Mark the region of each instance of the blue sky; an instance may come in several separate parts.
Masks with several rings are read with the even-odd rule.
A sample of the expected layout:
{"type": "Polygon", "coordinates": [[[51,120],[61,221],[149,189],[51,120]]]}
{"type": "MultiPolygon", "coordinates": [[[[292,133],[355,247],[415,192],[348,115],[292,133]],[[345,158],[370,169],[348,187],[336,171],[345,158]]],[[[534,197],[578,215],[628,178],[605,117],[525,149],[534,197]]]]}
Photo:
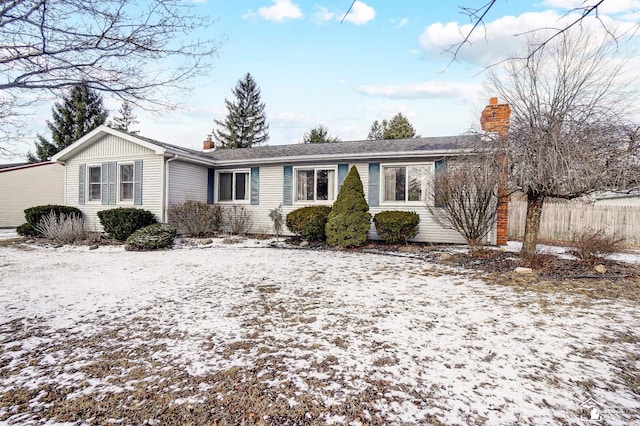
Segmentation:
{"type": "MultiPolygon", "coordinates": [[[[560,26],[569,18],[567,11],[582,4],[582,0],[499,0],[485,19],[486,25],[475,33],[472,45],[464,46],[456,63],[445,50],[461,40],[460,31],[464,31],[470,19],[461,13],[460,6],[479,7],[487,0],[371,0],[357,1],[344,23],[339,22],[351,4],[351,0],[200,0],[196,4],[199,13],[210,16],[217,20],[208,35],[220,40],[220,50],[208,75],[195,81],[193,93],[173,94],[182,104],[181,110],[165,113],[152,113],[136,109],[141,135],[200,150],[203,141],[214,127],[213,118],[222,119],[226,114],[225,97],[232,98],[231,90],[245,73],[250,72],[261,89],[270,130],[269,145],[299,143],[305,133],[320,123],[343,140],[365,139],[373,120],[388,119],[400,111],[407,116],[421,136],[435,136],[460,134],[478,123],[479,114],[491,95],[482,87],[486,77],[481,71],[484,67],[505,58],[522,47],[523,37],[514,35],[543,26],[560,26]]],[[[621,24],[639,21],[640,0],[607,0],[600,9],[601,17],[621,24]]],[[[33,122],[33,131],[48,135],[44,122],[50,118],[51,104],[43,105],[33,122]]],[[[116,100],[105,98],[105,103],[114,116],[119,104],[116,100]]],[[[23,152],[33,148],[33,140],[23,142],[18,148],[23,152]]]]}

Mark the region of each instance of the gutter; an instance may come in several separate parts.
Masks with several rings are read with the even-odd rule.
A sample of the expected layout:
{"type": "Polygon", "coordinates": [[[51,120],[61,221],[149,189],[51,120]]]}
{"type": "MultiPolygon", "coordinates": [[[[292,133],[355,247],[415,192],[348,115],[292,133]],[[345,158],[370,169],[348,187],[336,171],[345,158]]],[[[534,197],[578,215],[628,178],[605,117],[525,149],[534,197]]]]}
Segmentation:
{"type": "Polygon", "coordinates": [[[170,175],[169,168],[169,163],[177,159],[178,159],[178,154],[174,154],[172,158],[167,159],[164,163],[165,167],[165,171],[164,194],[164,199],[162,211],[162,215],[161,222],[166,223],[168,219],[169,195],[169,181],[170,175]]]}

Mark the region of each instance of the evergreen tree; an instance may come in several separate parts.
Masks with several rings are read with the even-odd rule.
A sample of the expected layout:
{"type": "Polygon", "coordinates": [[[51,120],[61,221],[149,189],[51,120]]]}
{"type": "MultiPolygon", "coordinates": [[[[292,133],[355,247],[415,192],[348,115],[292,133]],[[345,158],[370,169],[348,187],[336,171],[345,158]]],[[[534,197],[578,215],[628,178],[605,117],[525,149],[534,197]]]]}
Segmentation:
{"type": "Polygon", "coordinates": [[[101,95],[84,85],[79,85],[71,88],[67,96],[63,96],[62,103],[56,102],[52,110],[53,121],[47,121],[47,125],[53,137],[51,142],[42,136],[38,135],[39,142],[36,142],[36,156],[29,152],[28,157],[30,162],[47,161],[53,155],[70,145],[95,128],[105,123],[108,114],[104,107],[101,95]]]}
{"type": "Polygon", "coordinates": [[[137,118],[133,113],[133,107],[128,101],[124,101],[118,111],[120,115],[114,118],[113,122],[109,124],[114,128],[133,134],[139,133],[139,130],[132,130],[131,127],[132,126],[140,123],[137,118]]]}
{"type": "Polygon", "coordinates": [[[376,120],[372,125],[368,137],[369,140],[396,139],[412,138],[417,137],[415,130],[409,121],[402,113],[397,113],[390,121],[384,120],[381,123],[376,120]]]}
{"type": "Polygon", "coordinates": [[[364,194],[363,187],[360,176],[356,167],[352,166],[341,188],[337,198],[332,207],[327,220],[325,231],[327,242],[330,246],[353,247],[359,246],[365,243],[370,226],[371,215],[369,212],[369,207],[365,199],[364,194]]]}
{"type": "Polygon", "coordinates": [[[342,140],[338,137],[329,135],[328,129],[322,125],[318,125],[309,132],[304,134],[303,143],[328,143],[339,142],[342,140]]]}
{"type": "Polygon", "coordinates": [[[214,138],[220,148],[245,148],[265,143],[269,139],[268,132],[268,127],[264,110],[265,106],[261,101],[261,93],[253,77],[248,73],[240,80],[232,91],[236,99],[235,103],[225,98],[228,113],[224,121],[214,120],[218,128],[213,131],[214,138]]]}

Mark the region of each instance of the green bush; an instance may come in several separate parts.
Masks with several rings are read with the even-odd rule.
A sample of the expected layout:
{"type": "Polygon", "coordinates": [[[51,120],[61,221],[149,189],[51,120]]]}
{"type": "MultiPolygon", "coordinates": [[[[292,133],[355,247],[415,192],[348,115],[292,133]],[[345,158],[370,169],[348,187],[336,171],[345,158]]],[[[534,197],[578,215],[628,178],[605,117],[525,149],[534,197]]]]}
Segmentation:
{"type": "Polygon", "coordinates": [[[169,247],[172,245],[177,231],[174,225],[166,223],[156,223],[137,230],[127,238],[125,249],[133,251],[154,250],[169,247]]]}
{"type": "Polygon", "coordinates": [[[59,221],[61,215],[65,215],[67,217],[75,216],[82,217],[82,214],[80,210],[74,207],[58,205],[44,205],[42,206],[37,206],[28,208],[24,210],[25,218],[27,222],[34,227],[38,225],[44,217],[54,214],[59,221]]]}
{"type": "Polygon", "coordinates": [[[38,231],[34,226],[29,223],[25,223],[17,227],[16,231],[19,235],[24,236],[30,236],[34,237],[40,235],[38,231]]]}
{"type": "Polygon", "coordinates": [[[327,243],[331,246],[352,247],[360,246],[366,242],[368,232],[370,228],[371,215],[368,211],[369,207],[364,197],[364,193],[362,183],[357,169],[354,165],[349,172],[342,186],[337,198],[329,214],[325,230],[327,239],[327,243]]]}
{"type": "Polygon", "coordinates": [[[405,243],[410,239],[416,236],[418,231],[418,226],[420,218],[418,214],[414,212],[400,211],[384,211],[374,215],[374,222],[378,236],[386,243],[392,244],[405,243]]]}
{"type": "Polygon", "coordinates": [[[112,238],[122,241],[124,241],[137,230],[157,222],[153,213],[147,210],[132,208],[113,208],[115,209],[104,210],[97,212],[98,217],[105,232],[112,238]]]}
{"type": "Polygon", "coordinates": [[[326,238],[325,229],[331,207],[327,206],[310,206],[297,209],[291,212],[286,215],[286,225],[289,230],[303,239],[313,241],[324,241],[326,238]]]}

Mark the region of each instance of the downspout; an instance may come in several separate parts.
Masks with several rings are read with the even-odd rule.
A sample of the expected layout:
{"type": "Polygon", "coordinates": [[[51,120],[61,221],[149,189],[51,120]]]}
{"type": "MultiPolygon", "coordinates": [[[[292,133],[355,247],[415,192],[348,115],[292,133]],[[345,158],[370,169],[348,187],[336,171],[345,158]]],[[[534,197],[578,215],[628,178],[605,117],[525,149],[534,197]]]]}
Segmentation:
{"type": "Polygon", "coordinates": [[[162,214],[162,222],[168,222],[169,195],[169,181],[170,175],[169,171],[170,167],[169,168],[169,163],[177,159],[179,155],[175,153],[173,157],[165,161],[165,189],[164,204],[162,214]]]}

